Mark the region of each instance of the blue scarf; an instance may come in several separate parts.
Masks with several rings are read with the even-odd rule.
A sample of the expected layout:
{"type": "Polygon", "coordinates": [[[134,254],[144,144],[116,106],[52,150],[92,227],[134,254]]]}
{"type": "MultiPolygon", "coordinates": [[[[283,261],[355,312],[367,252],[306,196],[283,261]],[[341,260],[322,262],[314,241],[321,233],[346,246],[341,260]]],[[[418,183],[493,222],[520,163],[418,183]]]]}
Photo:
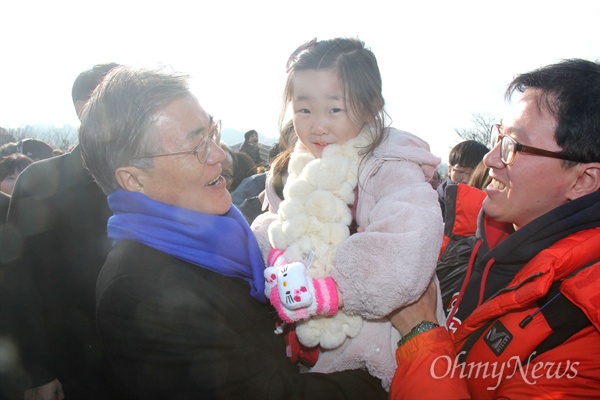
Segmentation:
{"type": "Polygon", "coordinates": [[[266,302],[264,294],[264,263],[257,242],[246,221],[237,208],[233,205],[225,215],[212,215],[168,205],[151,199],[143,194],[119,189],[108,196],[108,204],[114,215],[108,220],[108,236],[116,242],[127,239],[133,240],[198,266],[226,276],[241,278],[250,284],[252,297],[261,302],[266,302]]]}

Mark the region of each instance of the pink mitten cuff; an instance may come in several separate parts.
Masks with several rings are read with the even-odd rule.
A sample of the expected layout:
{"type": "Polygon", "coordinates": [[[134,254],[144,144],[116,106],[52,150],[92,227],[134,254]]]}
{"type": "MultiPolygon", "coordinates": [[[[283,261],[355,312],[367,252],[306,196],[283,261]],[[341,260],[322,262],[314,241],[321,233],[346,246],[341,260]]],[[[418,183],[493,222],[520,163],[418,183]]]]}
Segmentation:
{"type": "Polygon", "coordinates": [[[272,248],[268,256],[267,261],[267,265],[269,266],[273,266],[280,265],[285,262],[281,256],[283,255],[285,251],[272,248]]]}
{"type": "Polygon", "coordinates": [[[339,301],[337,287],[334,281],[331,277],[316,279],[307,278],[306,292],[311,294],[312,300],[309,305],[304,307],[291,309],[289,303],[289,294],[279,292],[279,287],[274,287],[270,294],[270,301],[277,311],[282,320],[289,323],[310,318],[313,315],[319,315],[330,316],[335,314],[339,308],[339,301]]]}
{"type": "Polygon", "coordinates": [[[332,277],[325,277],[327,278],[313,279],[312,282],[314,289],[316,304],[315,314],[329,316],[333,315],[339,310],[339,302],[337,286],[332,277]]]}
{"type": "Polygon", "coordinates": [[[271,290],[272,292],[273,287],[277,285],[277,275],[279,270],[281,266],[286,264],[284,257],[282,257],[285,251],[272,248],[268,256],[267,261],[267,267],[264,272],[265,284],[265,288],[264,292],[266,298],[270,298],[271,290]]]}

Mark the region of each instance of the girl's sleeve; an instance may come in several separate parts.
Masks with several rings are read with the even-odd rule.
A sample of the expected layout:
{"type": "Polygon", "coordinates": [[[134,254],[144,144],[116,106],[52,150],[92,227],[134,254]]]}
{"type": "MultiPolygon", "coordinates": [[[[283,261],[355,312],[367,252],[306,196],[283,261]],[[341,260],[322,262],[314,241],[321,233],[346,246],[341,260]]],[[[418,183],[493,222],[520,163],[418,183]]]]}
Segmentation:
{"type": "Polygon", "coordinates": [[[269,211],[266,211],[255,218],[251,226],[251,228],[257,240],[264,261],[266,262],[270,251],[271,251],[271,245],[268,236],[268,228],[270,224],[278,218],[277,214],[273,213],[269,211]]]}
{"type": "Polygon", "coordinates": [[[336,253],[332,275],[341,293],[345,311],[351,314],[359,314],[366,318],[378,318],[386,316],[396,309],[416,301],[425,290],[435,272],[437,259],[443,236],[443,227],[440,208],[436,193],[428,182],[422,166],[416,162],[398,159],[381,161],[373,173],[359,184],[358,224],[365,227],[365,231],[354,234],[341,244],[336,253]]]}

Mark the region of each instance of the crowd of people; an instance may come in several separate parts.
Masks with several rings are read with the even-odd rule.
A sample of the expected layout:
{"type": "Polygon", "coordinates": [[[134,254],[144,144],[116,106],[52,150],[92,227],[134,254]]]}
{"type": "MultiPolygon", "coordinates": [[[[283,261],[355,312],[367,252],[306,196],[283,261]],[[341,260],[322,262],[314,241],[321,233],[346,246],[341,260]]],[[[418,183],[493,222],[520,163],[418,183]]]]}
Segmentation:
{"type": "Polygon", "coordinates": [[[71,100],[81,121],[78,145],[60,157],[39,157],[29,149],[43,150],[35,141],[21,141],[0,160],[2,212],[0,266],[0,398],[33,400],[64,399],[230,399],[598,398],[600,394],[600,146],[600,63],[572,58],[515,76],[505,92],[512,111],[491,128],[492,142],[464,141],[450,151],[447,180],[439,180],[439,160],[419,136],[389,126],[378,62],[373,52],[357,37],[306,41],[287,60],[280,123],[280,139],[266,161],[260,157],[257,132],[249,129],[238,152],[220,141],[221,125],[191,91],[185,72],[102,63],[82,72],[74,81],[71,100]]]}

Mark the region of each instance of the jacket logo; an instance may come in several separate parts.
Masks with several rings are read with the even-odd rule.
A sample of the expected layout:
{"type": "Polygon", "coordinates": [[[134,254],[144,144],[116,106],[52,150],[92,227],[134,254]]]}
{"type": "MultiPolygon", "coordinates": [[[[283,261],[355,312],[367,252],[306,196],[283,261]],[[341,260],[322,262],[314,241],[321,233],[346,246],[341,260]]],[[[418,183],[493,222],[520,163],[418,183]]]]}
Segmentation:
{"type": "Polygon", "coordinates": [[[513,336],[508,330],[500,321],[496,321],[492,327],[487,333],[484,338],[485,342],[492,351],[498,356],[504,351],[506,347],[512,340],[513,336]]]}

